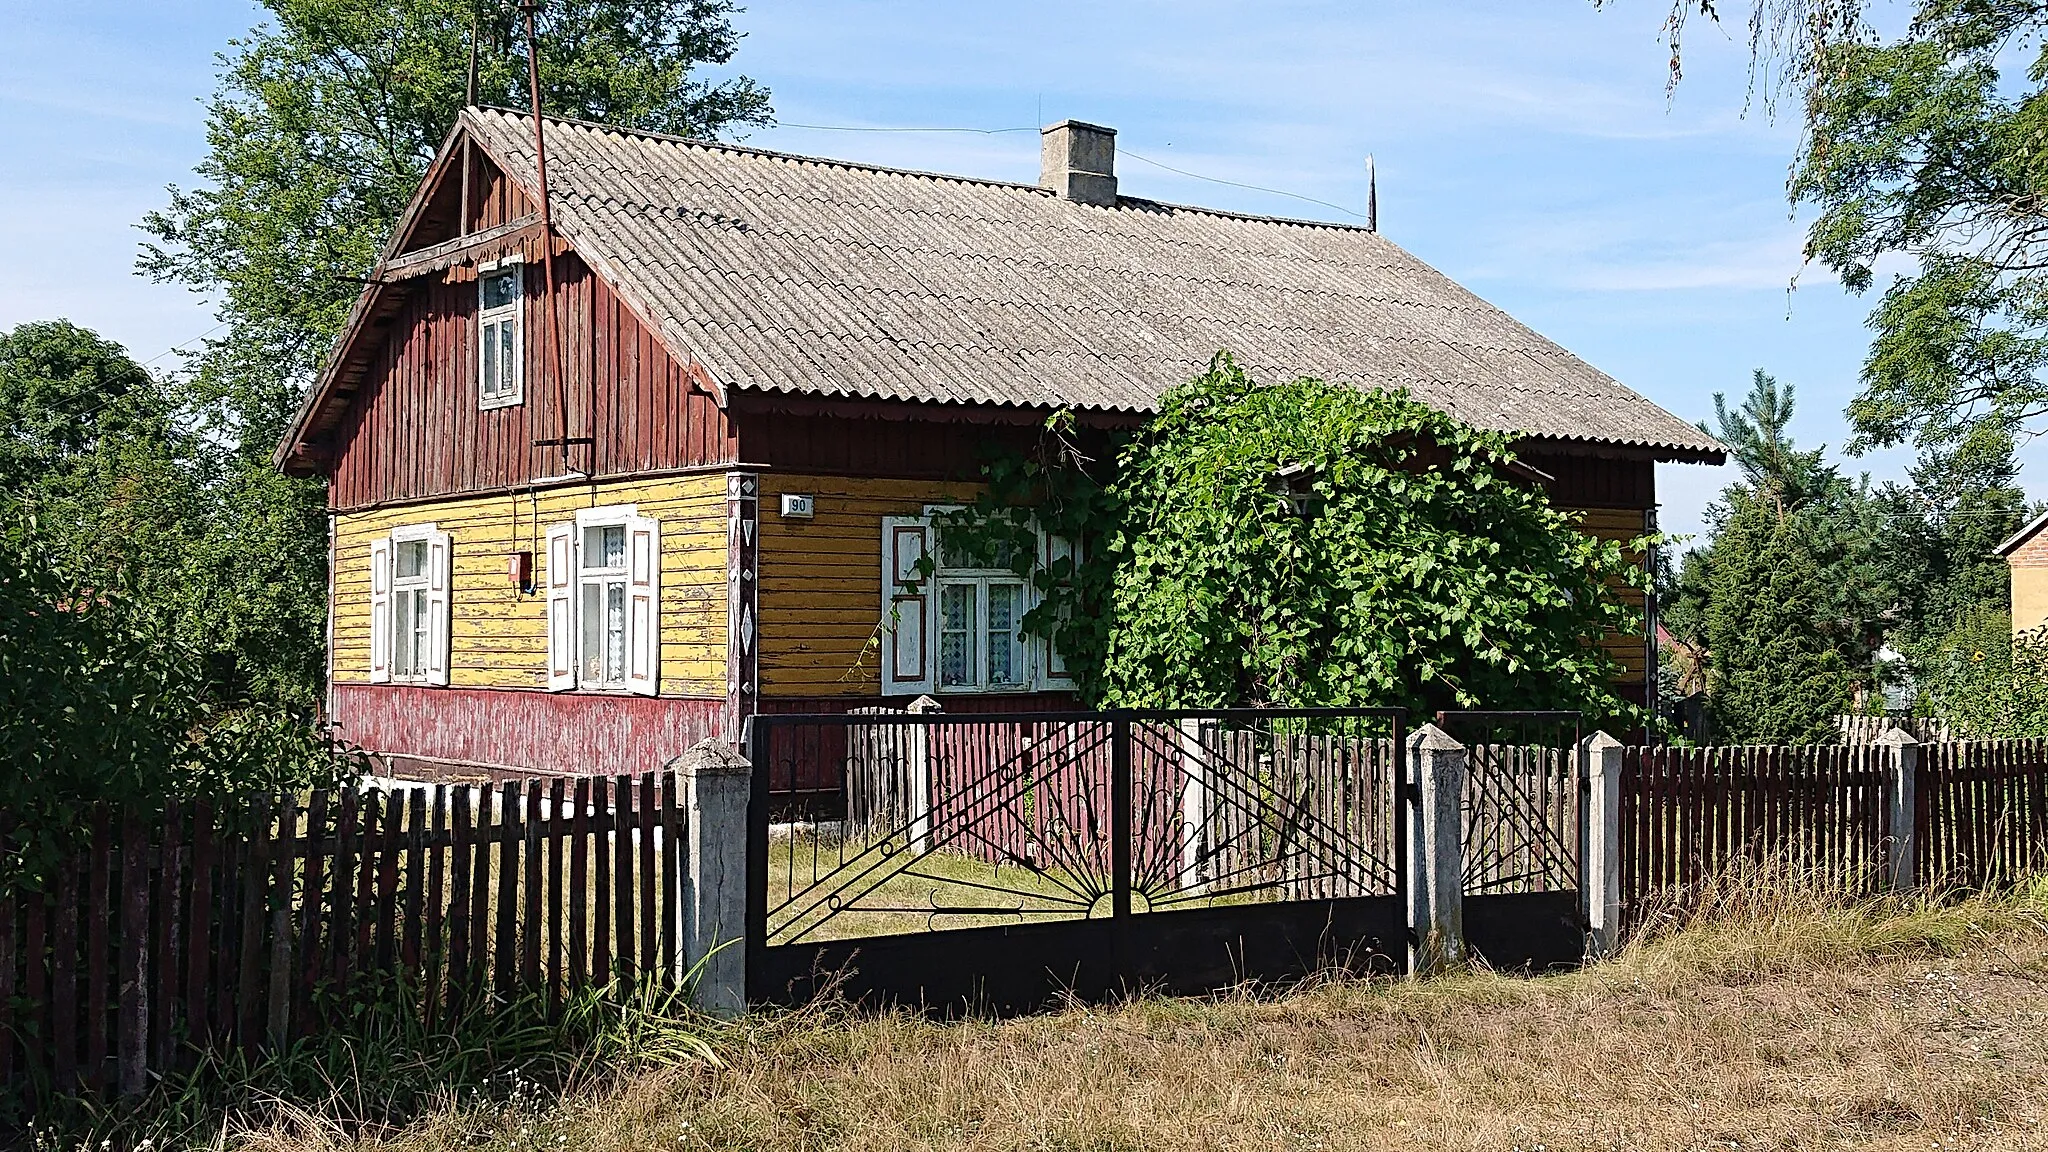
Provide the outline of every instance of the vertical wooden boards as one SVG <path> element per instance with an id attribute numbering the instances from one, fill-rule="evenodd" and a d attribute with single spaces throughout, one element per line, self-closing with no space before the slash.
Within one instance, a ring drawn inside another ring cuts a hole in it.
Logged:
<path id="1" fill-rule="evenodd" d="M 612 832 L 614 859 L 615 920 L 613 927 L 613 938 L 615 942 L 614 977 L 622 993 L 633 989 L 634 972 L 633 841 L 635 828 L 632 777 L 622 775 L 615 778 Z"/>

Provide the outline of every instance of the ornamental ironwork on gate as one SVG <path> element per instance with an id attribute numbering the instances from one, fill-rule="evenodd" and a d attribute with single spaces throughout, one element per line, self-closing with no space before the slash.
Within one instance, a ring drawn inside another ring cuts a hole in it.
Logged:
<path id="1" fill-rule="evenodd" d="M 855 998 L 1027 1008 L 1063 991 L 1087 994 L 1151 987 L 1185 990 L 1301 975 L 1321 967 L 1387 967 L 1406 947 L 1401 908 L 1406 853 L 1403 712 L 1383 709 L 1231 710 L 944 714 L 868 710 L 844 715 L 753 717 L 747 740 L 757 779 L 750 849 L 750 988 L 756 999 L 797 1000 L 832 986 Z M 840 778 L 844 809 L 807 822 L 772 823 L 768 780 L 800 776 Z"/>
<path id="2" fill-rule="evenodd" d="M 1585 948 L 1582 877 L 1586 829 L 1581 714 L 1575 711 L 1473 711 L 1438 712 L 1436 723 L 1468 750 L 1462 822 L 1465 927 L 1469 944 L 1497 967 L 1548 967 L 1578 962 Z"/>

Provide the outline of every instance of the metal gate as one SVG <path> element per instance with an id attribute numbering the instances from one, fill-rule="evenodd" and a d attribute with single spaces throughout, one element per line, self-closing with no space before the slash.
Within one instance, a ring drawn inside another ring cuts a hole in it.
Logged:
<path id="1" fill-rule="evenodd" d="M 1380 709 L 1230 710 L 945 714 L 869 711 L 851 715 L 753 716 L 747 738 L 756 784 L 750 811 L 748 986 L 752 1002 L 800 1002 L 831 990 L 857 1002 L 909 1004 L 935 1010 L 1027 1011 L 1069 995 L 1091 1000 L 1139 990 L 1190 993 L 1333 970 L 1395 970 L 1406 952 L 1403 712 Z M 840 780 L 838 819 L 772 824 L 769 779 Z"/>
<path id="2" fill-rule="evenodd" d="M 1438 713 L 1437 724 L 1466 747 L 1468 755 L 1463 815 L 1464 893 L 1463 916 L 1467 947 L 1498 969 L 1541 969 L 1578 965 L 1586 954 L 1586 922 L 1582 895 L 1586 813 L 1580 713 L 1564 711 L 1465 711 Z"/>

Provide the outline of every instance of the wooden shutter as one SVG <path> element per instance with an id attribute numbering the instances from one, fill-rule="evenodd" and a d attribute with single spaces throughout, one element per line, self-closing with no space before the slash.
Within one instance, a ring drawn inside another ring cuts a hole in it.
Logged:
<path id="1" fill-rule="evenodd" d="M 1041 537 L 1044 569 L 1056 582 L 1071 584 L 1074 579 L 1074 567 L 1081 559 L 1071 540 L 1061 537 L 1046 535 Z M 1042 637 L 1035 640 L 1044 686 L 1057 690 L 1073 688 L 1072 676 L 1054 638 Z"/>
<path id="2" fill-rule="evenodd" d="M 632 693 L 651 696 L 658 694 L 660 643 L 659 583 L 662 558 L 659 521 L 652 518 L 633 516 L 626 520 L 627 558 L 627 584 L 626 687 Z"/>
<path id="3" fill-rule="evenodd" d="M 547 607 L 548 687 L 552 692 L 576 688 L 575 575 L 575 527 L 572 523 L 552 526 L 548 529 L 545 572 Z"/>
<path id="4" fill-rule="evenodd" d="M 436 531 L 427 536 L 428 554 L 426 598 L 428 607 L 428 648 L 423 670 L 426 683 L 445 686 L 450 683 L 451 638 L 452 541 L 448 532 Z"/>
<path id="5" fill-rule="evenodd" d="M 389 537 L 375 539 L 370 546 L 370 681 L 378 683 L 390 682 L 391 677 L 392 624 L 391 613 L 392 548 Z"/>
<path id="6" fill-rule="evenodd" d="M 929 578 L 919 572 L 919 564 L 930 552 L 932 529 L 929 519 L 910 517 L 884 517 L 882 525 L 882 577 L 881 667 L 884 694 L 931 692 L 935 681 Z"/>

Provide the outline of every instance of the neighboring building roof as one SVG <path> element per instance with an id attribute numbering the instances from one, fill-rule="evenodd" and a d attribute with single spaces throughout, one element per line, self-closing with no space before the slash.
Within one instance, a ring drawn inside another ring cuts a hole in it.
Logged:
<path id="1" fill-rule="evenodd" d="M 724 391 L 1145 412 L 1167 388 L 1200 373 L 1219 349 L 1230 350 L 1256 379 L 1274 381 L 1308 375 L 1361 386 L 1406 387 L 1420 400 L 1481 427 L 1535 437 L 1651 449 L 1661 458 L 1720 461 L 1722 444 L 1529 329 L 1378 234 L 1365 228 L 1243 215 L 1121 196 L 1111 208 L 1077 203 L 1040 187 L 882 168 L 550 119 L 546 139 L 555 228 L 671 345 L 688 351 Z M 523 188 L 537 191 L 530 117 L 494 109 L 469 109 L 460 122 Z"/>
<path id="2" fill-rule="evenodd" d="M 1993 555 L 2001 557 L 2009 556 L 2012 552 L 2032 538 L 2048 523 L 2048 510 L 2032 519 L 1994 549 Z"/>

